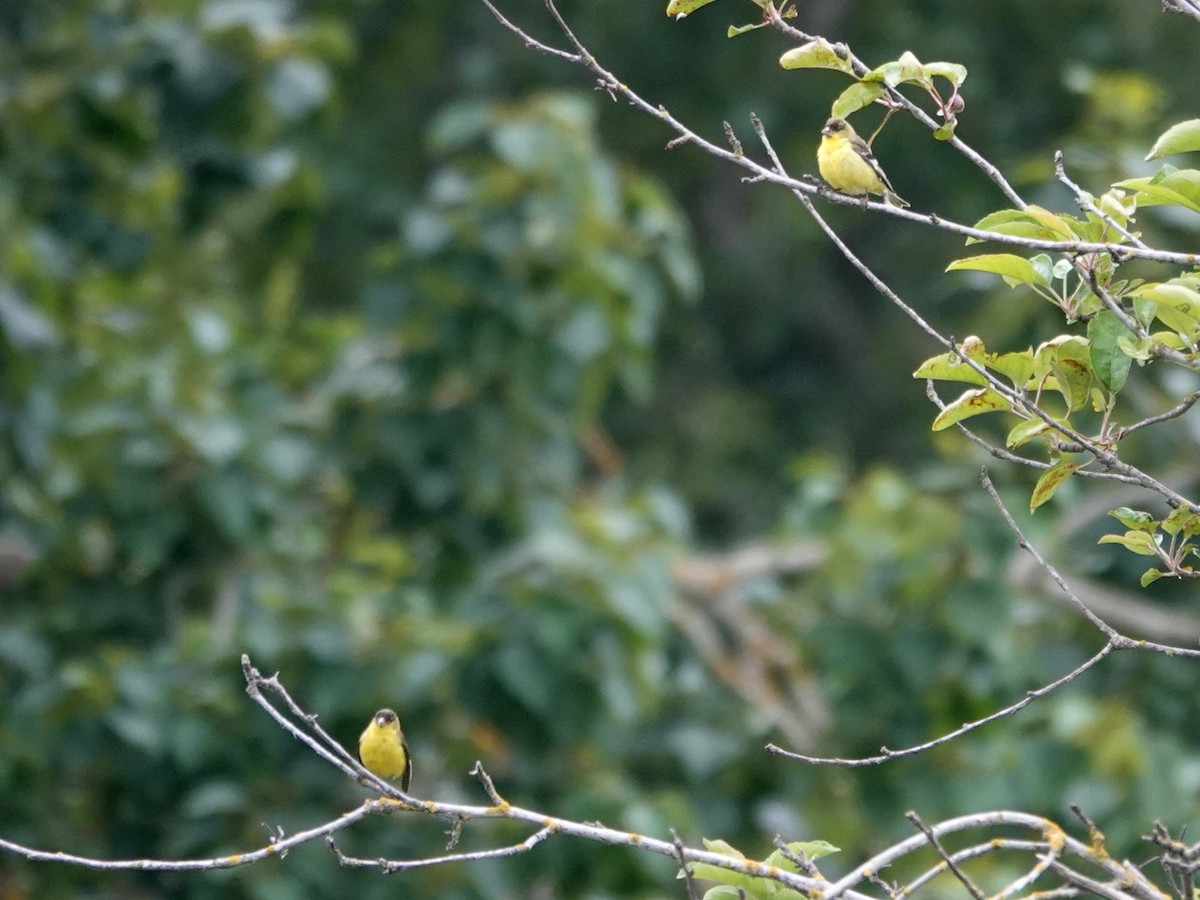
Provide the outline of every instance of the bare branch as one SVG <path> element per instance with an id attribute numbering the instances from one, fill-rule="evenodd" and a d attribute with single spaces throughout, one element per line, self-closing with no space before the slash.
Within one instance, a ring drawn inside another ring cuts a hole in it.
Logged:
<path id="1" fill-rule="evenodd" d="M 1095 655 L 1070 672 L 1058 679 L 1029 692 L 1019 701 L 980 719 L 964 724 L 959 728 L 927 742 L 899 750 L 892 750 L 885 746 L 878 755 L 860 758 L 827 758 L 808 756 L 783 749 L 774 744 L 769 744 L 764 748 L 771 753 L 815 765 L 833 765 L 845 767 L 861 767 L 881 764 L 887 761 L 916 755 L 951 741 L 992 722 L 1012 715 L 1038 699 L 1073 681 L 1098 663 L 1117 647 L 1110 641 Z"/>
<path id="2" fill-rule="evenodd" d="M 920 817 L 915 811 L 910 811 L 905 814 L 907 819 L 926 836 L 930 844 L 942 859 L 948 868 L 976 900 L 985 900 L 985 894 L 962 870 L 946 851 L 935 833 Z"/>

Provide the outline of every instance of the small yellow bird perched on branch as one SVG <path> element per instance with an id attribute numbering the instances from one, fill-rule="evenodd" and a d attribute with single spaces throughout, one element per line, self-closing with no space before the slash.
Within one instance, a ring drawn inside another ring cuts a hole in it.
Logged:
<path id="1" fill-rule="evenodd" d="M 853 196 L 862 196 L 865 203 L 869 195 L 882 195 L 887 203 L 903 208 L 910 206 L 895 191 L 866 142 L 859 137 L 851 125 L 841 117 L 830 117 L 822 130 L 822 138 L 817 154 L 819 171 L 824 180 L 837 191 Z"/>
<path id="2" fill-rule="evenodd" d="M 382 709 L 377 712 L 359 738 L 359 757 L 364 767 L 376 775 L 386 779 L 400 778 L 401 791 L 408 793 L 412 772 L 412 758 L 396 713 L 390 709 Z"/>

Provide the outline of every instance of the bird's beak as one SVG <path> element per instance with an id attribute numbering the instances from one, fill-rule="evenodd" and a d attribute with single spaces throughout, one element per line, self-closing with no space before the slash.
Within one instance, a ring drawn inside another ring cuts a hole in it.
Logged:
<path id="1" fill-rule="evenodd" d="M 821 134 L 827 136 L 832 134 L 832 132 L 828 126 L 822 128 Z"/>

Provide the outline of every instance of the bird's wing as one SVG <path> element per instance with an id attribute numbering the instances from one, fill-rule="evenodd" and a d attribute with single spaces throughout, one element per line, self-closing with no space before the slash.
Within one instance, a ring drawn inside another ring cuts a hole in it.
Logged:
<path id="1" fill-rule="evenodd" d="M 895 191 L 888 178 L 867 144 L 861 137 L 855 136 L 851 141 L 853 149 L 866 161 L 888 190 L 894 194 Z"/>
<path id="2" fill-rule="evenodd" d="M 407 794 L 411 781 L 413 766 L 411 753 L 406 739 L 402 736 L 401 741 L 406 760 L 405 767 L 400 779 L 401 791 Z"/>

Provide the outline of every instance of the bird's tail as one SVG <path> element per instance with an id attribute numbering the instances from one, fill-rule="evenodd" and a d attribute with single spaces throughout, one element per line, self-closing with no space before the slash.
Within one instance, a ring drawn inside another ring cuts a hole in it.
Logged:
<path id="1" fill-rule="evenodd" d="M 886 190 L 884 196 L 884 201 L 900 208 L 906 208 L 910 207 L 910 204 L 893 191 L 891 190 Z"/>

